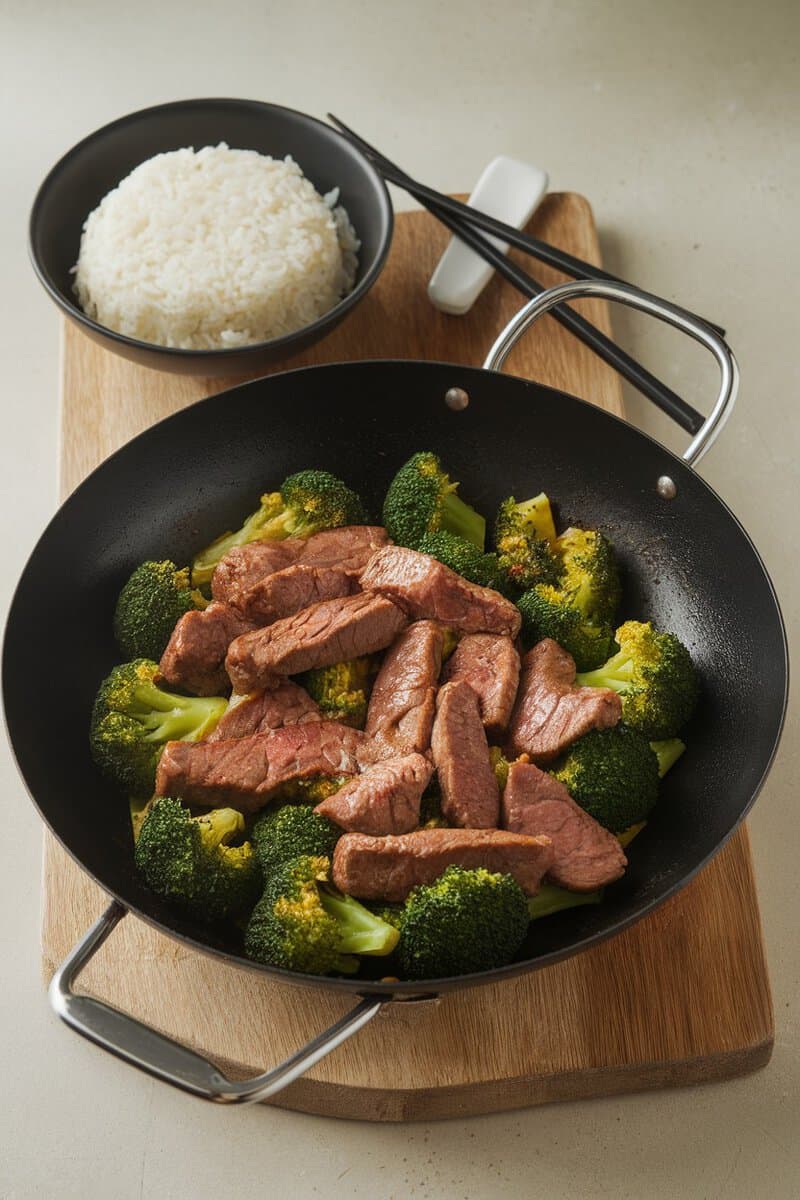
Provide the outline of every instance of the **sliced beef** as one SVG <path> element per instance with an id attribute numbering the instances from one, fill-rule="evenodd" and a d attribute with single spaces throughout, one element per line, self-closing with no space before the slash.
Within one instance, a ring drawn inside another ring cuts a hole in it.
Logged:
<path id="1" fill-rule="evenodd" d="M 354 595 L 320 602 L 294 615 L 244 635 L 231 644 L 226 661 L 226 668 L 236 691 L 243 692 L 274 686 L 277 676 L 295 674 L 316 667 L 323 667 L 381 650 L 390 644 L 407 622 L 402 611 L 384 597 L 373 594 L 359 593 Z"/>
<path id="2" fill-rule="evenodd" d="M 282 785 L 297 780 L 323 775 L 354 775 L 358 771 L 357 753 L 363 741 L 363 733 L 336 722 L 312 721 L 246 737 L 225 740 L 196 742 L 174 741 L 166 743 L 160 759 L 156 779 L 157 795 L 179 797 L 188 803 L 204 806 L 231 805 L 245 812 L 260 809 Z"/>
<path id="3" fill-rule="evenodd" d="M 373 837 L 358 833 L 346 833 L 339 839 L 334 852 L 332 870 L 333 883 L 343 892 L 365 900 L 403 901 L 414 887 L 434 882 L 450 864 L 472 869 L 483 867 L 495 872 L 511 874 L 526 894 L 534 895 L 553 858 L 552 844 L 547 837 L 531 837 L 498 830 L 438 829 L 420 830 L 400 836 Z"/>
<path id="4" fill-rule="evenodd" d="M 422 794 L 430 779 L 433 767 L 425 757 L 416 753 L 404 757 L 378 763 L 347 783 L 336 793 L 319 804 L 314 811 L 326 816 L 344 829 L 377 836 L 406 833 L 417 828 Z"/>
<path id="5" fill-rule="evenodd" d="M 577 739 L 593 729 L 609 728 L 619 722 L 622 710 L 620 697 L 610 689 L 574 686 L 576 670 L 573 658 L 552 639 L 544 639 L 532 648 L 522 659 L 520 687 L 508 730 L 508 746 L 513 755 L 525 753 L 538 762 L 549 762 Z"/>
<path id="6" fill-rule="evenodd" d="M 445 630 L 441 625 L 432 621 L 419 621 L 412 624 L 400 634 L 387 653 L 375 681 L 370 699 L 365 730 L 376 759 L 390 758 L 415 752 L 428 752 L 435 710 L 437 682 L 440 674 Z"/>
<path id="7" fill-rule="evenodd" d="M 374 554 L 361 574 L 361 587 L 382 593 L 403 609 L 412 620 L 428 618 L 437 620 L 464 633 L 487 632 L 516 636 L 520 628 L 521 618 L 517 607 L 494 590 L 471 583 L 430 556 L 400 546 L 385 546 Z"/>
<path id="8" fill-rule="evenodd" d="M 213 597 L 239 606 L 245 593 L 261 579 L 294 564 L 324 568 L 335 567 L 354 575 L 359 573 L 376 549 L 387 544 L 388 536 L 381 526 L 347 526 L 317 533 L 306 539 L 295 538 L 277 542 L 254 542 L 234 549 L 224 557 L 216 569 L 212 581 Z"/>
<path id="9" fill-rule="evenodd" d="M 443 678 L 447 681 L 462 681 L 469 685 L 478 696 L 482 720 L 488 736 L 493 739 L 499 738 L 507 727 L 517 693 L 520 670 L 520 657 L 510 637 L 490 634 L 472 634 L 463 637 L 447 662 Z"/>
<path id="10" fill-rule="evenodd" d="M 320 601 L 349 595 L 359 590 L 358 583 L 352 572 L 348 572 L 337 567 L 321 567 L 299 564 L 294 564 L 264 577 L 247 589 L 239 593 L 237 600 L 238 611 L 258 625 L 266 625 L 292 615 L 309 606 Z"/>
<path id="11" fill-rule="evenodd" d="M 273 689 L 232 697 L 231 704 L 213 731 L 206 740 L 213 741 L 245 737 L 283 727 L 322 719 L 318 705 L 303 688 L 290 680 L 283 680 Z"/>
<path id="12" fill-rule="evenodd" d="M 458 681 L 445 684 L 439 691 L 432 734 L 432 751 L 442 798 L 442 813 L 451 824 L 470 829 L 495 829 L 499 822 L 499 788 L 490 761 L 488 745 L 480 714 L 478 696 L 467 683 Z"/>
<path id="13" fill-rule="evenodd" d="M 200 695 L 224 695 L 231 687 L 224 665 L 230 643 L 240 635 L 253 629 L 255 625 L 227 604 L 212 602 L 205 610 L 192 610 L 181 617 L 175 627 L 160 662 L 160 673 L 169 684 Z"/>
<path id="14" fill-rule="evenodd" d="M 510 766 L 501 804 L 503 828 L 530 836 L 545 835 L 553 842 L 554 858 L 547 875 L 552 882 L 574 891 L 591 892 L 621 878 L 627 864 L 627 859 L 617 839 L 575 803 L 562 783 L 532 764 L 515 763 Z"/>

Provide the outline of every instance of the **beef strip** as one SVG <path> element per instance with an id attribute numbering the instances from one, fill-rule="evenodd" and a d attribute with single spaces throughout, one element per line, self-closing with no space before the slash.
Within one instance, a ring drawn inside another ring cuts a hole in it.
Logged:
<path id="1" fill-rule="evenodd" d="M 432 774 L 432 766 L 423 755 L 415 754 L 378 763 L 348 782 L 337 792 L 317 805 L 316 812 L 329 818 L 344 829 L 377 836 L 408 833 L 419 825 L 420 800 Z"/>
<path id="2" fill-rule="evenodd" d="M 442 813 L 451 824 L 465 828 L 488 829 L 497 828 L 499 815 L 499 791 L 495 774 L 490 762 L 489 749 L 480 714 L 478 696 L 468 684 L 459 681 L 445 684 L 439 691 L 432 734 L 432 750 L 442 797 Z"/>
<path id="3" fill-rule="evenodd" d="M 403 609 L 412 620 L 428 618 L 438 620 L 464 633 L 489 632 L 514 636 L 519 632 L 521 620 L 518 608 L 494 590 L 471 583 L 430 556 L 400 546 L 387 546 L 380 549 L 371 557 L 360 577 L 362 588 L 381 592 Z"/>
<path id="4" fill-rule="evenodd" d="M 282 680 L 275 689 L 232 696 L 230 706 L 206 741 L 214 741 L 245 737 L 283 727 L 322 719 L 318 705 L 303 688 L 290 680 Z"/>
<path id="5" fill-rule="evenodd" d="M 620 721 L 622 708 L 620 697 L 611 689 L 574 686 L 576 670 L 573 658 L 552 639 L 543 639 L 523 657 L 519 692 L 508 729 L 508 746 L 513 755 L 525 753 L 538 762 L 549 762 L 577 739 L 593 729 L 610 728 Z"/>
<path id="6" fill-rule="evenodd" d="M 357 753 L 365 737 L 361 732 L 336 722 L 310 721 L 247 737 L 226 740 L 194 742 L 174 741 L 166 743 L 160 759 L 156 779 L 157 795 L 179 797 L 188 803 L 204 806 L 231 805 L 245 812 L 258 810 L 266 804 L 279 787 L 289 782 L 321 775 L 352 775 L 358 772 Z"/>
<path id="7" fill-rule="evenodd" d="M 552 882 L 574 891 L 591 892 L 608 884 L 623 876 L 627 861 L 619 841 L 576 803 L 562 783 L 532 764 L 514 763 L 510 767 L 501 805 L 503 827 L 510 831 L 534 836 L 547 835 L 553 843 L 554 859 L 547 875 Z"/>
<path id="8" fill-rule="evenodd" d="M 231 686 L 224 664 L 229 645 L 238 636 L 255 628 L 254 623 L 248 620 L 227 604 L 212 602 L 206 609 L 189 611 L 178 620 L 160 662 L 160 673 L 167 683 L 200 695 L 214 695 L 225 694 Z"/>
<path id="9" fill-rule="evenodd" d="M 335 567 L 355 576 L 364 567 L 375 550 L 388 543 L 388 536 L 381 526 L 346 526 L 317 533 L 306 539 L 294 538 L 276 542 L 254 542 L 235 548 L 221 560 L 214 573 L 211 587 L 214 598 L 239 606 L 245 593 L 259 581 L 271 574 L 295 564 L 322 568 Z"/>
<path id="10" fill-rule="evenodd" d="M 319 601 L 350 595 L 359 590 L 358 582 L 352 573 L 337 567 L 319 567 L 297 563 L 268 575 L 239 593 L 237 599 L 237 608 L 246 617 L 258 625 L 266 625 L 283 618 L 290 616 Z"/>
<path id="11" fill-rule="evenodd" d="M 443 677 L 444 681 L 463 681 L 475 691 L 479 700 L 481 718 L 489 738 L 498 739 L 506 729 L 516 699 L 520 670 L 520 657 L 510 637 L 490 634 L 473 634 L 463 637 L 447 662 Z"/>
<path id="12" fill-rule="evenodd" d="M 406 618 L 399 608 L 383 597 L 372 594 L 359 593 L 355 595 L 320 602 L 294 615 L 247 634 L 231 643 L 226 661 L 226 668 L 236 691 L 243 692 L 274 686 L 276 676 L 296 674 L 312 668 L 328 666 L 383 649 L 390 644 L 406 623 Z"/>
<path id="13" fill-rule="evenodd" d="M 433 621 L 419 621 L 412 624 L 400 634 L 387 653 L 375 681 L 369 703 L 365 731 L 375 759 L 390 758 L 415 752 L 424 753 L 428 751 L 435 710 L 436 688 L 441 667 L 445 628 Z"/>
<path id="14" fill-rule="evenodd" d="M 373 837 L 358 833 L 345 833 L 339 840 L 334 851 L 332 870 L 333 881 L 340 890 L 363 900 L 403 901 L 415 886 L 432 883 L 451 864 L 471 869 L 483 867 L 495 872 L 512 874 L 527 895 L 535 894 L 544 875 L 552 863 L 553 849 L 548 837 L 530 837 L 497 830 L 437 829 L 420 830 L 400 836 Z"/>

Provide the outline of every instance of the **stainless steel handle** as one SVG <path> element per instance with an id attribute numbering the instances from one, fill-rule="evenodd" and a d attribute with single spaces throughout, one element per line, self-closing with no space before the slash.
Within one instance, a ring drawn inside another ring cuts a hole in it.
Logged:
<path id="1" fill-rule="evenodd" d="M 711 446 L 722 429 L 734 406 L 739 384 L 739 373 L 736 360 L 726 342 L 712 329 L 683 310 L 627 284 L 599 282 L 592 280 L 576 280 L 548 289 L 525 305 L 498 336 L 483 365 L 487 370 L 500 370 L 513 346 L 536 319 L 558 304 L 581 297 L 596 297 L 616 301 L 649 314 L 677 328 L 705 346 L 715 357 L 720 368 L 720 388 L 716 403 L 700 429 L 683 454 L 683 460 L 690 466 L 696 465 Z"/>
<path id="2" fill-rule="evenodd" d="M 128 910 L 115 900 L 74 948 L 53 977 L 49 989 L 50 1003 L 59 1017 L 78 1033 L 117 1056 L 150 1074 L 196 1096 L 219 1103 L 240 1104 L 262 1101 L 278 1093 L 365 1026 L 380 1010 L 384 1002 L 380 997 L 366 997 L 338 1021 L 273 1069 L 245 1081 L 230 1081 L 211 1063 L 198 1054 L 105 1003 L 73 992 L 74 981 Z"/>

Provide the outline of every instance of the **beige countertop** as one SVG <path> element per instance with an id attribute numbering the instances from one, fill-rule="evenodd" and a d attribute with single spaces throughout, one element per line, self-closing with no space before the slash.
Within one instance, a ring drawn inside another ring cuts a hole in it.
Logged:
<path id="1" fill-rule="evenodd" d="M 202 95 L 239 95 L 279 102 L 319 115 L 331 108 L 418 176 L 445 190 L 467 189 L 494 154 L 509 153 L 548 169 L 553 189 L 581 191 L 593 202 L 608 268 L 725 323 L 743 371 L 738 411 L 700 471 L 743 521 L 772 571 L 792 640 L 798 628 L 798 418 L 796 209 L 800 183 L 797 129 L 800 22 L 792 0 L 749 6 L 642 0 L 474 3 L 272 3 L 231 0 L 212 9 L 180 0 L 123 7 L 82 0 L 69 5 L 0 4 L 1 131 L 5 166 L 0 202 L 6 313 L 2 327 L 5 437 L 0 442 L 4 563 L 0 594 L 3 612 L 28 550 L 56 505 L 58 319 L 26 262 L 25 225 L 34 190 L 53 161 L 87 132 L 128 111 L 165 100 Z M 792 1197 L 800 1193 L 800 1067 L 798 886 L 797 713 L 791 709 L 781 751 L 750 822 L 776 1009 L 776 1045 L 771 1064 L 757 1074 L 727 1084 L 551 1107 L 427 1126 L 349 1124 L 262 1108 L 222 1111 L 178 1095 L 73 1037 L 50 1015 L 40 983 L 37 939 L 41 827 L 4 745 L 0 776 L 7 819 L 0 845 L 4 962 L 0 992 L 0 1198 L 249 1196 L 453 1197 Z M 614 321 L 620 338 L 702 408 L 714 387 L 713 367 L 671 333 L 646 328 L 643 319 L 621 315 Z M 682 441 L 634 397 L 628 414 L 677 448 Z"/>

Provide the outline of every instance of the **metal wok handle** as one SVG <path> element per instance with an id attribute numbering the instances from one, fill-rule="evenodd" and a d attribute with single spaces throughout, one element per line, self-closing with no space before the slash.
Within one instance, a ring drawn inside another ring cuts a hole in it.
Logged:
<path id="1" fill-rule="evenodd" d="M 700 429 L 683 454 L 683 460 L 690 466 L 697 464 L 716 439 L 733 409 L 739 385 L 738 365 L 730 349 L 721 337 L 701 321 L 686 314 L 683 310 L 627 284 L 600 282 L 592 280 L 577 280 L 548 289 L 525 305 L 498 336 L 483 365 L 487 370 L 500 370 L 513 346 L 536 319 L 560 303 L 582 297 L 597 297 L 616 301 L 649 314 L 677 328 L 705 346 L 715 357 L 720 368 L 720 388 L 716 403 Z"/>
<path id="2" fill-rule="evenodd" d="M 360 1030 L 378 1013 L 385 1001 L 375 997 L 365 997 L 347 1014 L 280 1064 L 265 1073 L 244 1081 L 230 1081 L 211 1063 L 198 1054 L 105 1003 L 73 992 L 72 984 L 128 910 L 115 900 L 74 948 L 54 975 L 49 988 L 49 1001 L 57 1015 L 78 1033 L 115 1055 L 156 1077 L 200 1098 L 226 1104 L 240 1104 L 262 1101 L 274 1095 L 301 1076 L 316 1063 Z"/>

